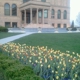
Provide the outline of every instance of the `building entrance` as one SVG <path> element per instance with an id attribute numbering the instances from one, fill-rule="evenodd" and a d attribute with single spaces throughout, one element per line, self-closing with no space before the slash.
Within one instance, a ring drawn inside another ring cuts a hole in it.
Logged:
<path id="1" fill-rule="evenodd" d="M 12 22 L 12 27 L 16 28 L 17 26 L 17 22 Z"/>
<path id="2" fill-rule="evenodd" d="M 30 13 L 27 13 L 27 23 L 30 23 Z"/>

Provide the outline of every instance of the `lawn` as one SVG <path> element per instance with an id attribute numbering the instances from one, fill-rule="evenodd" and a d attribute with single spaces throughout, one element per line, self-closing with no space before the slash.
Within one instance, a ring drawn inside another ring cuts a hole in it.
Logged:
<path id="1" fill-rule="evenodd" d="M 12 36 L 20 34 L 21 33 L 12 33 L 0 32 L 0 39 Z"/>
<path id="2" fill-rule="evenodd" d="M 66 52 L 64 51 L 68 50 L 72 52 L 80 53 L 80 33 L 67 33 L 61 34 L 60 32 L 60 34 L 46 33 L 41 33 L 39 34 L 33 34 L 19 39 L 14 41 L 14 42 L 22 44 L 27 44 L 29 46 L 48 46 L 48 48 L 53 48 L 55 50 L 61 50 L 62 52 Z"/>

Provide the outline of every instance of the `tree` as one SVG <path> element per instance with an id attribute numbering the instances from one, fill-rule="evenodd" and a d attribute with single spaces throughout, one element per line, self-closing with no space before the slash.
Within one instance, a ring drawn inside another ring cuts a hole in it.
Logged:
<path id="1" fill-rule="evenodd" d="M 74 21 L 73 19 L 71 26 L 72 27 L 74 27 Z"/>

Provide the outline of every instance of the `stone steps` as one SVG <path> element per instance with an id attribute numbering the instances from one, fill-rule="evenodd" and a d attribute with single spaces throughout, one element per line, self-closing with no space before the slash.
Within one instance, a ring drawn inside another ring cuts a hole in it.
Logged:
<path id="1" fill-rule="evenodd" d="M 49 24 L 29 24 L 24 27 L 26 28 L 54 28 Z"/>

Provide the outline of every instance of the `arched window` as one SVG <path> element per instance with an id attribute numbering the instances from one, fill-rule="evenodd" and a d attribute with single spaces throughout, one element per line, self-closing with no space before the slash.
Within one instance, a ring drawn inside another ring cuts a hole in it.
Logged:
<path id="1" fill-rule="evenodd" d="M 48 10 L 46 8 L 44 11 L 44 18 L 48 18 Z"/>
<path id="2" fill-rule="evenodd" d="M 17 16 L 17 8 L 16 4 L 12 4 L 12 16 Z"/>
<path id="3" fill-rule="evenodd" d="M 23 3 L 30 1 L 31 0 L 23 0 Z"/>
<path id="4" fill-rule="evenodd" d="M 52 8 L 51 14 L 51 18 L 54 18 L 55 14 L 54 8 L 53 10 Z"/>
<path id="5" fill-rule="evenodd" d="M 67 12 L 68 11 L 64 10 L 63 17 L 65 19 L 67 19 Z"/>
<path id="6" fill-rule="evenodd" d="M 46 0 L 41 0 L 42 2 L 46 2 Z"/>
<path id="7" fill-rule="evenodd" d="M 61 11 L 59 9 L 57 13 L 57 18 L 60 19 L 61 19 Z"/>
<path id="8" fill-rule="evenodd" d="M 9 16 L 10 14 L 10 6 L 7 2 L 4 6 L 4 14 Z"/>

